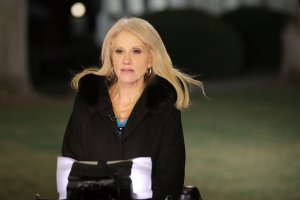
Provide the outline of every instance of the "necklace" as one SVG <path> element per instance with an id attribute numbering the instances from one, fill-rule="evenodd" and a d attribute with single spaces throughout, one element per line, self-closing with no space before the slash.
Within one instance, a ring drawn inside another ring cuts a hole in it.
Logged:
<path id="1" fill-rule="evenodd" d="M 115 115 L 117 119 L 122 122 L 126 120 L 130 115 L 136 103 L 140 97 L 142 93 L 144 87 L 141 88 L 133 98 L 127 101 L 123 101 L 118 98 L 117 97 L 117 92 L 115 88 L 113 86 L 110 91 L 110 93 L 112 101 L 113 110 Z"/>
<path id="2" fill-rule="evenodd" d="M 116 116 L 121 122 L 125 120 L 129 117 L 130 114 L 133 109 L 134 106 L 137 101 L 137 100 L 138 99 L 134 100 L 128 103 L 118 105 L 114 103 L 113 104 L 113 109 Z"/>

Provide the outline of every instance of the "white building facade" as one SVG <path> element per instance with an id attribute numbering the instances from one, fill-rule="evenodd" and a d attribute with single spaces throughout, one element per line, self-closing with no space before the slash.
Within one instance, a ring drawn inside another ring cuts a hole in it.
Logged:
<path id="1" fill-rule="evenodd" d="M 102 0 L 101 7 L 100 11 L 97 18 L 97 27 L 95 39 L 96 43 L 100 44 L 104 37 L 106 32 L 114 21 L 118 18 L 125 16 L 137 16 L 142 15 L 146 13 L 158 12 L 167 9 L 186 9 L 191 8 L 195 9 L 204 10 L 209 13 L 216 16 L 223 14 L 223 13 L 237 9 L 240 7 L 264 7 L 268 8 L 285 13 L 296 13 L 298 9 L 297 0 Z"/>

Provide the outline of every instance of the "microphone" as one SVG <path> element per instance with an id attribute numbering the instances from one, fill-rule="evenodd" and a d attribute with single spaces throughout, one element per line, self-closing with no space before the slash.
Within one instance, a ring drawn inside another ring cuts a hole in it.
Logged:
<path id="1" fill-rule="evenodd" d="M 115 121 L 116 117 L 113 115 L 109 114 L 108 117 L 111 121 Z"/>

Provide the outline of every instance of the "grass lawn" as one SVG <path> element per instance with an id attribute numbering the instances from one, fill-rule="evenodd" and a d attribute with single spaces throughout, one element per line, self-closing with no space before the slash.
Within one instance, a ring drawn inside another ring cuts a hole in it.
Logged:
<path id="1" fill-rule="evenodd" d="M 186 185 L 197 185 L 204 199 L 219 200 L 229 199 L 234 200 L 264 200 L 268 199 L 277 200 L 300 200 L 300 88 L 267 84 L 259 87 L 255 86 L 247 88 L 207 90 L 208 94 L 211 99 L 207 100 L 199 95 L 192 96 L 193 105 L 187 110 L 183 111 L 183 124 L 185 135 L 187 155 L 186 172 Z M 55 181 L 56 171 L 56 158 L 59 154 L 64 130 L 72 107 L 72 99 L 65 100 L 49 101 L 26 105 L 8 106 L 0 106 L 0 199 L 11 200 L 34 199 L 35 193 L 39 193 L 44 197 L 57 198 Z"/>

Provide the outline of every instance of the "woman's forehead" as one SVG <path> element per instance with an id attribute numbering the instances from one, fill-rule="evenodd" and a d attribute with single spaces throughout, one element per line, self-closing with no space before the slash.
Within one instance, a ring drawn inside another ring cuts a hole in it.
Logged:
<path id="1" fill-rule="evenodd" d="M 147 45 L 135 34 L 129 31 L 121 31 L 121 32 L 117 34 L 114 38 L 112 42 L 112 47 L 115 47 L 120 45 L 123 46 L 136 46 L 147 47 Z"/>

